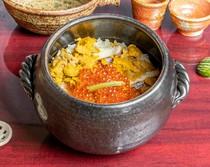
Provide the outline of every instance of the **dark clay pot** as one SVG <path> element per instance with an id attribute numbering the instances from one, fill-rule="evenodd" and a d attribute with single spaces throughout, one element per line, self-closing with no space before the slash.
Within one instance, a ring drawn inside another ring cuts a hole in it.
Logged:
<path id="1" fill-rule="evenodd" d="M 123 16 L 108 14 L 98 14 L 87 16 L 70 22 L 60 28 L 52 34 L 46 42 L 39 55 L 29 55 L 23 63 L 19 74 L 20 74 L 21 83 L 28 96 L 33 100 L 37 113 L 44 124 L 51 133 L 59 140 L 70 147 L 83 152 L 95 154 L 115 154 L 124 152 L 135 148 L 143 144 L 153 137 L 161 128 L 167 120 L 171 111 L 187 94 L 189 90 L 189 78 L 183 66 L 179 63 L 170 57 L 168 49 L 156 33 L 146 26 L 131 18 Z M 155 64 L 161 71 L 160 75 L 157 81 L 149 91 L 134 99 L 122 103 L 105 105 L 86 102 L 72 97 L 55 84 L 49 73 L 48 64 L 57 51 L 68 44 L 73 43 L 76 38 L 82 38 L 87 36 L 104 38 L 112 40 L 123 41 L 127 44 L 132 43 L 143 49 L 150 54 L 151 58 Z"/>

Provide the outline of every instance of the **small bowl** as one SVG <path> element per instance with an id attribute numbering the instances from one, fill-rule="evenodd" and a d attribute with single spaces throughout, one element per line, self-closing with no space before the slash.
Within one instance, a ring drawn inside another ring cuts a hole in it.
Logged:
<path id="1" fill-rule="evenodd" d="M 208 0 L 171 0 L 169 3 L 169 9 L 171 17 L 173 22 L 176 26 L 178 28 L 178 32 L 186 36 L 197 36 L 202 34 L 204 29 L 210 24 L 210 1 Z"/>
<path id="2" fill-rule="evenodd" d="M 141 1 L 137 0 L 132 0 L 132 10 L 134 18 L 146 25 L 150 27 L 152 30 L 156 30 L 161 26 L 163 18 L 164 18 L 165 13 L 167 6 L 169 2 L 169 0 L 155 0 L 157 1 L 151 0 L 145 0 Z"/>
<path id="3" fill-rule="evenodd" d="M 143 144 L 153 137 L 158 132 L 168 119 L 172 108 L 176 107 L 179 102 L 183 100 L 189 90 L 189 78 L 183 66 L 179 63 L 171 58 L 168 50 L 166 46 L 157 34 L 145 25 L 131 18 L 123 16 L 110 14 L 99 14 L 83 17 L 72 21 L 66 24 L 54 32 L 49 38 L 38 55 L 36 54 L 28 56 L 22 66 L 19 72 L 21 84 L 29 97 L 33 100 L 35 108 L 39 117 L 47 128 L 56 138 L 70 147 L 83 152 L 95 154 L 118 154 L 135 148 Z M 160 75 L 157 81 L 150 90 L 135 98 L 124 102 L 112 104 L 102 104 L 90 103 L 76 98 L 70 95 L 57 85 L 53 80 L 49 72 L 48 63 L 61 48 L 66 46 L 75 42 L 75 39 L 87 37 L 87 36 L 104 39 L 115 40 L 129 44 L 134 44 L 148 52 L 156 67 L 160 69 Z"/>
<path id="4" fill-rule="evenodd" d="M 120 4 L 120 0 L 106 0 L 108 1 L 100 0 L 88 0 L 72 1 L 68 3 L 62 0 L 3 0 L 5 6 L 8 12 L 20 26 L 32 32 L 44 35 L 49 35 L 53 32 L 59 27 L 63 25 L 67 22 L 82 16 L 89 15 L 94 11 L 97 6 L 114 5 L 118 6 Z"/>

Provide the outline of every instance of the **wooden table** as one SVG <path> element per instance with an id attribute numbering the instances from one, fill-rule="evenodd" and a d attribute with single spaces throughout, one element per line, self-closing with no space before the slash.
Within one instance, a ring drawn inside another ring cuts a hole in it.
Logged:
<path id="1" fill-rule="evenodd" d="M 210 55 L 210 26 L 205 30 L 202 36 L 191 38 L 180 35 L 171 21 L 168 11 L 165 16 L 161 28 L 156 31 L 168 47 L 173 58 L 181 62 L 186 68 L 191 80 L 190 91 L 186 98 L 173 110 L 166 124 L 157 135 L 144 145 L 134 150 L 121 154 L 109 156 L 103 156 L 91 155 L 79 152 L 67 147 L 59 142 L 51 135 L 41 123 L 36 114 L 31 101 L 27 97 L 24 92 L 19 83 L 18 72 L 22 61 L 24 61 L 26 55 L 39 52 L 48 37 L 31 33 L 18 26 L 7 12 L 1 0 L 0 5 L 0 120 L 4 121 L 10 124 L 13 130 L 13 136 L 11 140 L 7 145 L 0 147 L 0 166 L 9 166 L 13 167 L 18 165 L 23 166 L 57 166 L 88 167 L 92 166 L 101 167 L 116 167 L 165 166 L 173 166 L 177 167 L 182 166 L 200 166 L 205 167 L 210 166 L 210 80 L 203 78 L 196 74 L 196 67 L 198 62 L 203 58 Z M 115 7 L 109 6 L 97 8 L 94 12 L 105 12 L 116 13 L 132 17 L 131 2 L 127 0 L 121 0 L 121 7 Z"/>

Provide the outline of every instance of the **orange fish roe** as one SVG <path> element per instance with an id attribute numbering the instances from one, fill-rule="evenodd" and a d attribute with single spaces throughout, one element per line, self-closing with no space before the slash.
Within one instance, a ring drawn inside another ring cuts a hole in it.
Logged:
<path id="1" fill-rule="evenodd" d="M 106 104 L 111 103 L 116 103 L 126 101 L 136 97 L 140 95 L 140 91 L 135 88 L 130 86 L 130 82 L 127 76 L 123 76 L 123 75 L 116 71 L 116 69 L 113 65 L 109 64 L 105 65 L 98 63 L 92 70 L 90 69 L 82 69 L 80 72 L 79 78 L 79 82 L 75 85 L 68 84 L 67 87 L 69 94 L 75 97 L 85 101 L 96 103 Z M 108 82 L 110 81 L 122 81 L 126 84 L 119 86 L 107 87 L 91 92 L 86 88 L 89 86 L 95 85 L 101 83 Z"/>

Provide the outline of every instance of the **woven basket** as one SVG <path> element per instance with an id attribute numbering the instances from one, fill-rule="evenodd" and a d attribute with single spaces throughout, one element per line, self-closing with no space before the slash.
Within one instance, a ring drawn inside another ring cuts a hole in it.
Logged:
<path id="1" fill-rule="evenodd" d="M 35 33 L 45 35 L 49 35 L 53 33 L 57 28 L 70 21 L 77 18 L 91 14 L 97 6 L 114 5 L 118 6 L 120 4 L 120 0 L 80 0 L 76 1 L 58 0 L 32 0 L 34 1 L 28 0 L 3 0 L 5 6 L 8 12 L 19 25 L 28 30 Z"/>

